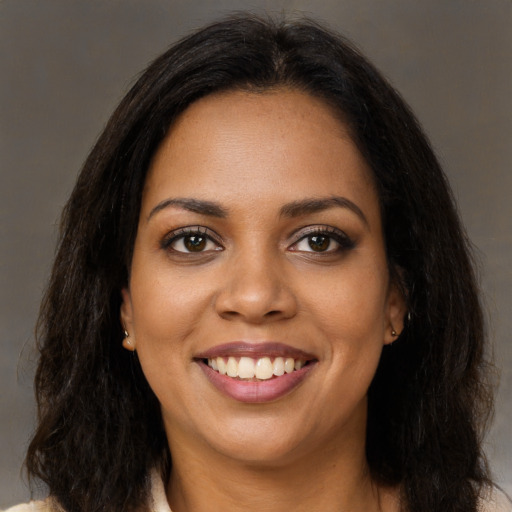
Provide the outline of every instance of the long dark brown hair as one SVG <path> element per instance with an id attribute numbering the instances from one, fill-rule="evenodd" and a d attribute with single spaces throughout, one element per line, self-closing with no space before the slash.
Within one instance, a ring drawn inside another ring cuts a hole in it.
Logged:
<path id="1" fill-rule="evenodd" d="M 58 251 L 40 314 L 38 333 L 40 360 L 35 381 L 40 423 L 28 450 L 26 462 L 29 474 L 47 483 L 50 492 L 68 512 L 131 511 L 148 504 L 148 472 L 155 466 L 168 475 L 172 464 L 157 400 L 144 377 L 136 356 L 122 348 L 123 333 L 119 318 L 121 289 L 126 286 L 139 215 L 141 196 L 150 160 L 175 118 L 195 100 L 217 91 L 294 88 L 322 99 L 349 125 L 353 139 L 371 167 L 379 195 L 390 271 L 403 287 L 409 312 L 404 331 L 393 345 L 385 348 L 369 393 L 367 457 L 373 479 L 383 484 L 399 485 L 405 512 L 476 512 L 480 488 L 490 482 L 481 445 L 483 430 L 492 402 L 487 373 L 483 319 L 469 246 L 445 177 L 425 136 L 407 105 L 381 75 L 348 41 L 311 21 L 276 21 L 240 15 L 211 25 L 178 42 L 148 67 L 115 111 L 87 159 L 63 213 Z"/>

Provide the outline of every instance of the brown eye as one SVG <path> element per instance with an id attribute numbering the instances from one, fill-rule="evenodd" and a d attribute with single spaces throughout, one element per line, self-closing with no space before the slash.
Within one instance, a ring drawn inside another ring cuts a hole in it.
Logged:
<path id="1" fill-rule="evenodd" d="M 307 237 L 309 247 L 316 252 L 322 252 L 326 251 L 329 247 L 331 242 L 331 238 L 323 235 L 315 235 Z"/>
<path id="2" fill-rule="evenodd" d="M 215 240 L 213 236 L 206 233 L 205 228 L 200 227 L 191 229 L 187 228 L 181 229 L 171 234 L 162 241 L 162 249 L 176 253 L 180 253 L 187 254 L 209 252 L 223 250 L 222 246 Z"/>
<path id="3" fill-rule="evenodd" d="M 350 238 L 342 231 L 336 228 L 329 226 L 321 226 L 317 227 L 311 227 L 306 230 L 306 233 L 302 232 L 302 236 L 293 244 L 288 249 L 293 252 L 326 254 L 327 255 L 341 254 L 345 251 L 352 249 L 355 245 L 354 241 Z"/>
<path id="4" fill-rule="evenodd" d="M 199 252 L 203 251 L 206 247 L 207 243 L 207 237 L 200 235 L 190 235 L 183 238 L 183 244 L 186 249 L 190 252 Z"/>

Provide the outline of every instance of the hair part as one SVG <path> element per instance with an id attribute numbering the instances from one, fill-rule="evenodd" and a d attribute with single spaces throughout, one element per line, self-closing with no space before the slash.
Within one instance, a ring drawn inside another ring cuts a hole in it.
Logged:
<path id="1" fill-rule="evenodd" d="M 422 130 L 407 105 L 378 72 L 347 40 L 308 20 L 286 22 L 241 15 L 212 24 L 178 42 L 147 68 L 116 109 L 85 163 L 62 216 L 58 253 L 41 309 L 37 332 L 40 360 L 35 380 L 39 422 L 25 462 L 30 476 L 44 480 L 52 494 L 66 511 L 135 510 L 147 504 L 148 472 L 155 466 L 168 476 L 171 462 L 158 402 L 145 379 L 136 355 L 122 348 L 123 331 L 119 318 L 121 289 L 127 285 L 144 184 L 150 161 L 175 119 L 193 102 L 212 93 L 231 90 L 266 91 L 285 87 L 299 90 L 324 100 L 347 125 L 354 140 L 372 170 L 381 206 L 387 255 L 391 272 L 406 294 L 410 318 L 398 340 L 385 349 L 369 392 L 367 457 L 372 477 L 380 483 L 401 486 L 404 511 L 476 512 L 481 486 L 491 483 L 481 446 L 484 424 L 493 402 L 487 378 L 484 326 L 469 244 L 459 219 L 447 181 Z"/>

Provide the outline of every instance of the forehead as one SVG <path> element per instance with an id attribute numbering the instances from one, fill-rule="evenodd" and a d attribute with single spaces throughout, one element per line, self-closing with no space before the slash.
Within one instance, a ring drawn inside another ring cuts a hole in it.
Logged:
<path id="1" fill-rule="evenodd" d="M 152 203 L 165 199 L 169 195 L 193 197 L 231 201 L 236 197 L 254 201 L 263 196 L 271 196 L 283 202 L 296 199 L 300 195 L 324 197 L 344 192 L 357 196 L 370 196 L 376 200 L 370 169 L 350 136 L 349 129 L 324 101 L 298 91 L 284 89 L 264 92 L 232 91 L 210 95 L 197 101 L 187 108 L 172 126 L 153 158 L 147 177 L 143 200 L 143 210 L 148 200 Z"/>

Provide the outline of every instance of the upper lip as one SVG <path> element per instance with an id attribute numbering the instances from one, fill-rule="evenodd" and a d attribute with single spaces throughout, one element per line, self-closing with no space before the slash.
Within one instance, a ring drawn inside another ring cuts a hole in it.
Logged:
<path id="1" fill-rule="evenodd" d="M 236 341 L 215 346 L 195 356 L 196 359 L 210 359 L 218 357 L 251 357 L 256 359 L 263 357 L 287 357 L 304 360 L 312 360 L 317 358 L 314 355 L 288 345 L 278 342 L 264 342 L 252 343 L 241 341 Z"/>

